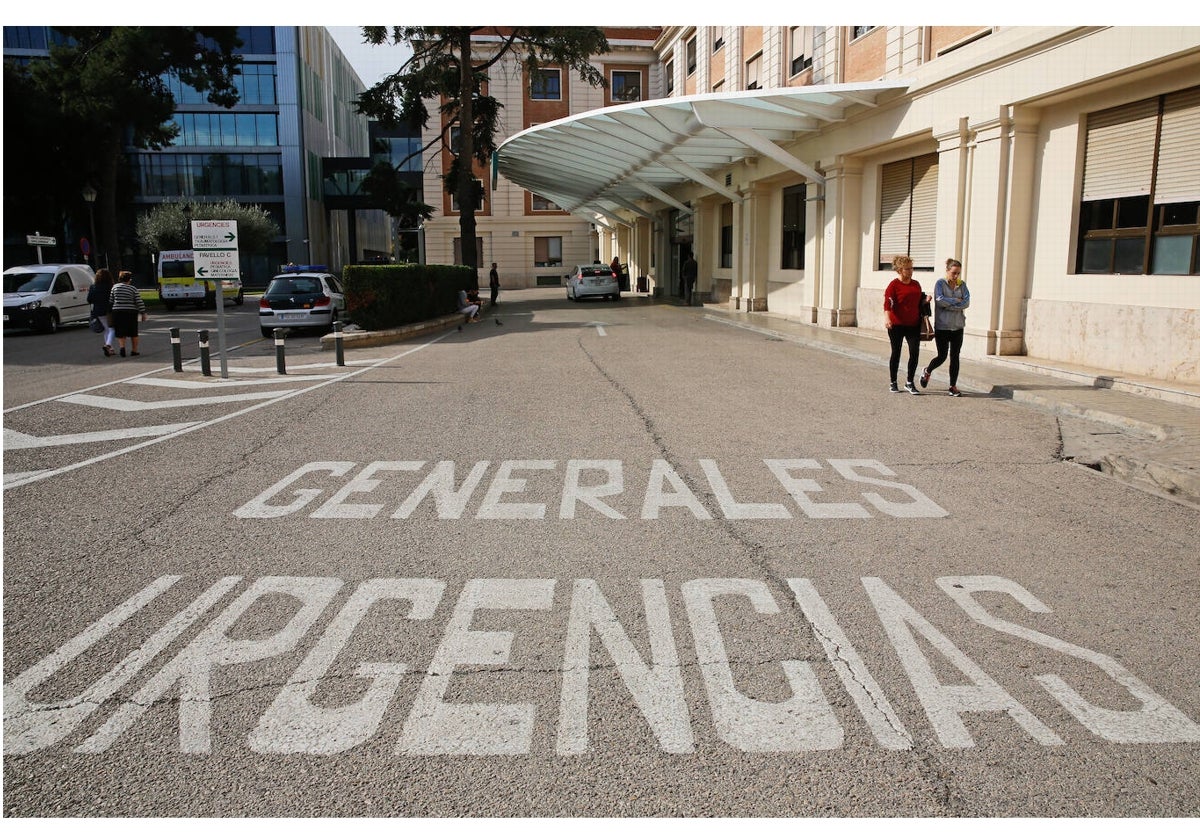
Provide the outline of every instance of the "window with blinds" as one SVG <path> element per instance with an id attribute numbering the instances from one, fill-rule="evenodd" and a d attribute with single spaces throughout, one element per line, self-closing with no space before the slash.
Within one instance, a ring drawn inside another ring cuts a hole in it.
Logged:
<path id="1" fill-rule="evenodd" d="M 882 166 L 878 261 L 878 268 L 883 270 L 891 267 L 894 255 L 907 255 L 912 258 L 915 270 L 933 270 L 936 263 L 935 244 L 937 201 L 938 153 L 930 154 L 890 163 Z"/>
<path id="2" fill-rule="evenodd" d="M 1088 114 L 1076 273 L 1085 274 L 1200 274 L 1200 88 L 1192 88 Z"/>

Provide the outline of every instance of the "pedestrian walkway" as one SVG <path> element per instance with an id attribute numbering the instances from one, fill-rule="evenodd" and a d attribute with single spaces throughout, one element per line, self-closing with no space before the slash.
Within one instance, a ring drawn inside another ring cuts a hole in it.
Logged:
<path id="1" fill-rule="evenodd" d="M 1200 508 L 1200 383 L 1166 382 L 1027 357 L 994 357 L 971 359 L 962 358 L 958 384 L 966 395 L 979 394 L 1012 400 L 1058 415 L 1063 437 L 1063 457 L 1094 468 L 1139 487 Z M 683 307 L 698 318 L 752 331 L 877 365 L 884 370 L 879 377 L 880 389 L 885 388 L 889 346 L 885 333 L 857 328 L 824 328 L 767 312 L 751 313 L 730 309 L 727 304 L 706 304 L 698 307 Z M 929 392 L 934 393 L 947 387 L 945 365 L 936 372 Z"/>

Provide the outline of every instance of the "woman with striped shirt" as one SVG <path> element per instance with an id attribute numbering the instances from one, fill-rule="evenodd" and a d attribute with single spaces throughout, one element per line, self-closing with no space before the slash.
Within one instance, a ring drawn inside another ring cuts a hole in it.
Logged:
<path id="1" fill-rule="evenodd" d="M 132 285 L 132 274 L 128 271 L 119 271 L 117 283 L 113 287 L 110 298 L 111 302 L 111 320 L 116 333 L 120 356 L 126 356 L 125 339 L 129 338 L 131 342 L 131 356 L 140 355 L 139 350 L 138 321 L 146 321 L 148 316 L 145 303 L 137 289 Z"/>

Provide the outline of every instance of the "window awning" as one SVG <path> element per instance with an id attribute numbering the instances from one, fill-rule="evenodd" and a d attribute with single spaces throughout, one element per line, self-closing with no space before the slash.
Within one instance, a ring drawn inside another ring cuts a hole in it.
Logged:
<path id="1" fill-rule="evenodd" d="M 907 81 L 883 81 L 695 95 L 615 105 L 525 129 L 498 146 L 493 169 L 513 182 L 590 221 L 604 224 L 625 212 L 648 218 L 650 214 L 635 202 L 648 197 L 689 213 L 690 209 L 668 193 L 674 186 L 693 181 L 736 202 L 743 197 L 724 183 L 725 171 L 736 161 L 753 155 L 769 158 L 821 185 L 825 178 L 812 165 L 793 156 L 783 147 L 804 135 L 845 119 L 848 109 L 875 106 L 881 94 L 907 89 Z"/>

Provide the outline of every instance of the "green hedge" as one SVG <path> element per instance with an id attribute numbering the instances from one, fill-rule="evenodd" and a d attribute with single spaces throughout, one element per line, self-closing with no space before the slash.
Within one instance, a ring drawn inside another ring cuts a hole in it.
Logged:
<path id="1" fill-rule="evenodd" d="M 467 266 L 455 265 L 391 264 L 385 265 L 352 265 L 344 267 L 343 276 L 349 320 L 366 330 L 380 330 L 426 320 L 457 312 L 457 291 L 475 288 L 477 282 L 475 270 Z"/>

